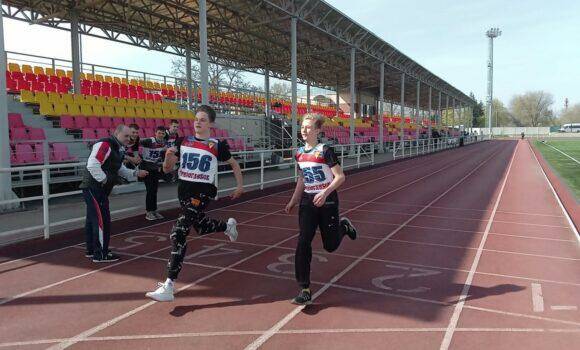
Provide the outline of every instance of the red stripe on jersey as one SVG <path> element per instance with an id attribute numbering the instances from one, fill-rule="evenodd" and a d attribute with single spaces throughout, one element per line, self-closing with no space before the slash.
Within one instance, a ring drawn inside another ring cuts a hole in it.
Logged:
<path id="1" fill-rule="evenodd" d="M 217 143 L 215 142 L 211 142 L 213 143 L 213 147 L 208 147 L 210 146 L 202 142 L 196 141 L 186 141 L 182 143 L 182 146 L 190 147 L 199 149 L 204 150 L 213 154 L 213 155 L 217 157 L 218 156 Z"/>
<path id="2" fill-rule="evenodd" d="M 101 142 L 101 144 L 95 158 L 99 161 L 99 163 L 103 164 L 106 159 L 108 154 L 110 150 L 110 146 L 108 142 Z"/>
<path id="3" fill-rule="evenodd" d="M 300 162 L 310 162 L 321 163 L 325 163 L 325 161 L 324 157 L 320 156 L 318 156 L 318 157 L 313 154 L 309 154 L 303 153 L 297 155 L 297 161 Z"/>

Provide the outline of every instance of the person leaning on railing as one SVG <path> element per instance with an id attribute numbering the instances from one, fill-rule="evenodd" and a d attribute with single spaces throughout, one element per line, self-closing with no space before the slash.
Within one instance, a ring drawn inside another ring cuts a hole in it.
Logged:
<path id="1" fill-rule="evenodd" d="M 94 144 L 85 169 L 80 187 L 87 207 L 85 230 L 86 244 L 86 256 L 96 263 L 118 261 L 119 257 L 109 251 L 110 230 L 111 222 L 108 196 L 115 185 L 120 183 L 121 179 L 133 180 L 137 177 L 147 176 L 148 172 L 144 170 L 132 170 L 123 165 L 124 153 L 124 147 L 130 143 L 130 128 L 124 125 L 119 125 L 113 135 L 100 140 Z"/>

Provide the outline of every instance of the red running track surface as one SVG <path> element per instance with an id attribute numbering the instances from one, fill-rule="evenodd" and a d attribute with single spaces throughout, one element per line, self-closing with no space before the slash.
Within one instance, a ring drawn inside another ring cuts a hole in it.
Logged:
<path id="1" fill-rule="evenodd" d="M 174 303 L 155 303 L 143 296 L 163 278 L 169 249 L 168 238 L 171 221 L 116 234 L 111 243 L 124 259 L 112 265 L 94 265 L 84 258 L 82 244 L 19 259 L 3 257 L 0 266 L 0 348 L 26 349 L 179 348 L 212 349 L 450 349 L 573 349 L 580 345 L 580 247 L 577 238 L 525 141 L 493 141 L 404 161 L 350 175 L 340 193 L 341 209 L 358 228 L 360 237 L 355 241 L 345 240 L 335 254 L 323 252 L 319 238 L 315 238 L 312 274 L 315 304 L 302 309 L 288 302 L 298 292 L 293 276 L 293 255 L 297 231 L 297 214 L 285 215 L 282 210 L 292 191 L 284 191 L 213 210 L 211 215 L 224 218 L 235 216 L 241 224 L 239 241 L 231 244 L 222 233 L 199 237 L 190 235 L 188 256 L 177 286 L 179 290 Z"/>

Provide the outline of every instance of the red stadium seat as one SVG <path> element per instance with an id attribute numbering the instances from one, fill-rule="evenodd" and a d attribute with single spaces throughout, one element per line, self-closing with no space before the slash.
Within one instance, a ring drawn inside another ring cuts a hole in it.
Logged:
<path id="1" fill-rule="evenodd" d="M 24 128 L 25 126 L 23 122 L 21 114 L 15 113 L 8 113 L 9 126 L 11 129 L 14 128 Z"/>
<path id="2" fill-rule="evenodd" d="M 31 128 L 29 131 L 29 136 L 30 140 L 35 140 L 33 141 L 41 140 L 45 140 L 46 138 L 45 134 L 44 129 L 40 128 Z"/>
<path id="3" fill-rule="evenodd" d="M 29 140 L 29 136 L 27 132 L 26 128 L 13 128 L 15 129 L 11 129 L 10 139 L 13 140 L 17 141 L 20 140 Z"/>
<path id="4" fill-rule="evenodd" d="M 88 123 L 88 127 L 95 129 L 101 128 L 102 126 L 100 118 L 96 117 L 90 117 L 88 118 L 87 119 Z"/>
<path id="5" fill-rule="evenodd" d="M 110 136 L 109 131 L 108 129 L 103 128 L 99 128 L 97 129 L 96 130 L 96 134 L 97 138 L 101 139 L 102 138 L 106 138 Z"/>
<path id="6" fill-rule="evenodd" d="M 77 160 L 77 158 L 73 156 L 70 155 L 68 148 L 65 144 L 59 143 L 54 143 L 53 145 L 52 143 L 53 152 L 51 152 L 51 161 L 62 162 L 73 161 Z"/>
<path id="7" fill-rule="evenodd" d="M 60 126 L 61 128 L 70 129 L 75 129 L 75 122 L 73 117 L 72 116 L 64 115 L 60 117 Z"/>

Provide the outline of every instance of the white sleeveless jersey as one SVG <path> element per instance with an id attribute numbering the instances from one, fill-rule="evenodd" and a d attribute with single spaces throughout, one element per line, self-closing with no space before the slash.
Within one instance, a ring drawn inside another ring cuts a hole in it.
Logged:
<path id="1" fill-rule="evenodd" d="M 327 188 L 333 180 L 334 176 L 329 166 L 326 162 L 324 156 L 324 144 L 320 143 L 315 147 L 307 151 L 302 147 L 297 150 L 296 159 L 303 175 L 304 185 L 304 192 L 317 194 Z"/>
<path id="2" fill-rule="evenodd" d="M 192 182 L 208 183 L 213 184 L 218 170 L 218 140 L 214 139 L 210 139 L 203 141 L 197 140 L 193 137 L 186 137 L 181 144 L 179 151 L 180 153 L 180 163 L 178 172 L 178 176 L 180 180 Z"/>
<path id="3" fill-rule="evenodd" d="M 142 146 L 142 157 L 144 161 L 157 164 L 162 164 L 164 156 L 167 148 L 164 142 L 158 142 L 155 137 L 150 137 L 152 138 L 142 139 L 140 142 Z"/>

